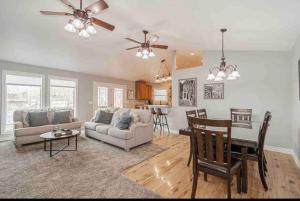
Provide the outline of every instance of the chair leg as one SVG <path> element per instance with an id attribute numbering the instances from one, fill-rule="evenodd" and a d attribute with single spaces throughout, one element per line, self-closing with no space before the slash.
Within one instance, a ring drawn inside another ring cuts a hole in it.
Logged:
<path id="1" fill-rule="evenodd" d="M 193 180 L 192 191 L 191 198 L 194 199 L 195 199 L 196 192 L 197 190 L 198 176 L 198 171 L 196 171 L 193 176 Z"/>
<path id="2" fill-rule="evenodd" d="M 258 166 L 260 178 L 266 192 L 268 189 L 268 187 L 264 173 L 263 166 L 263 159 L 258 159 Z"/>
<path id="3" fill-rule="evenodd" d="M 204 179 L 207 183 L 207 173 L 204 172 Z"/>
<path id="4" fill-rule="evenodd" d="M 268 172 L 267 165 L 267 161 L 265 155 L 263 155 L 263 159 L 264 171 L 267 172 Z"/>
<path id="5" fill-rule="evenodd" d="M 190 166 L 191 161 L 192 157 L 192 137 L 190 137 L 190 152 L 188 161 L 187 166 Z"/>
<path id="6" fill-rule="evenodd" d="M 162 132 L 162 128 L 161 115 L 158 115 L 159 122 L 160 130 L 160 135 Z"/>
<path id="7" fill-rule="evenodd" d="M 230 199 L 231 199 L 231 176 L 227 178 L 227 198 Z"/>
<path id="8" fill-rule="evenodd" d="M 168 130 L 168 134 L 170 134 L 170 130 L 168 124 L 167 118 L 165 114 L 164 116 L 165 118 L 165 122 Z"/>
<path id="9" fill-rule="evenodd" d="M 241 175 L 242 177 L 241 173 L 241 169 L 240 168 L 237 174 L 237 192 L 240 194 L 242 190 L 241 185 Z"/>
<path id="10" fill-rule="evenodd" d="M 153 115 L 153 120 L 155 125 L 154 129 L 154 133 L 156 131 L 157 121 L 157 115 Z"/>

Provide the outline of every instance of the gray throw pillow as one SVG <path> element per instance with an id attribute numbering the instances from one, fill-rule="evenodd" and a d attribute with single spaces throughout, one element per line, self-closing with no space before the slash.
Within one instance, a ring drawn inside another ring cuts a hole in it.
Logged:
<path id="1" fill-rule="evenodd" d="M 48 119 L 47 112 L 30 112 L 28 113 L 29 123 L 30 127 L 35 127 L 47 125 L 49 124 Z"/>
<path id="2" fill-rule="evenodd" d="M 111 113 L 103 111 L 99 111 L 96 116 L 95 121 L 95 123 L 97 123 L 110 124 L 112 120 L 113 114 L 114 113 Z"/>
<path id="3" fill-rule="evenodd" d="M 121 116 L 119 121 L 116 126 L 121 130 L 129 129 L 130 125 L 132 121 L 132 118 L 130 114 L 130 111 L 123 113 Z"/>
<path id="4" fill-rule="evenodd" d="M 71 123 L 70 120 L 70 111 L 55 111 L 53 117 L 53 124 L 58 124 Z"/>

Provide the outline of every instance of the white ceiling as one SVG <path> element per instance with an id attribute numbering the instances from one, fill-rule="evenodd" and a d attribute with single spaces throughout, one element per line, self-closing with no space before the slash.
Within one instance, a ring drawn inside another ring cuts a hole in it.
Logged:
<path id="1" fill-rule="evenodd" d="M 166 58 L 170 64 L 170 51 L 178 49 L 188 49 L 192 48 L 204 50 L 219 50 L 221 44 L 219 29 L 226 26 L 229 30 L 226 34 L 226 49 L 235 50 L 263 50 L 282 51 L 290 50 L 294 44 L 300 32 L 300 0 L 171 0 L 106 0 L 110 8 L 96 16 L 116 26 L 115 32 L 110 32 L 98 27 L 98 34 L 88 39 L 79 38 L 76 34 L 66 33 L 63 28 L 69 17 L 44 16 L 39 13 L 40 10 L 67 11 L 69 9 L 57 0 L 0 0 L 0 59 L 48 67 L 75 71 L 130 80 L 144 79 L 149 81 L 153 79 L 158 70 L 161 58 Z M 135 50 L 127 52 L 123 49 L 136 45 L 123 39 L 127 37 L 142 40 L 143 35 L 140 31 L 146 29 L 161 36 L 159 43 L 169 45 L 169 51 L 156 50 L 157 58 L 146 61 L 135 57 Z M 84 0 L 85 6 L 97 0 Z M 73 4 L 78 6 L 80 0 L 70 0 Z"/>

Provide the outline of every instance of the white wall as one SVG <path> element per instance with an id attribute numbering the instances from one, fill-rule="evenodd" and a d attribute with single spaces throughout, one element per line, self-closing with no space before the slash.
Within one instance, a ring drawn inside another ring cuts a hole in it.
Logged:
<path id="1" fill-rule="evenodd" d="M 300 98 L 299 89 L 299 76 L 298 65 L 298 61 L 300 58 L 300 36 L 291 52 L 292 75 L 292 79 L 293 83 L 292 87 L 293 93 L 292 101 L 293 119 L 293 125 L 292 129 L 293 137 L 294 141 L 293 142 L 294 150 L 296 154 L 300 161 L 300 112 L 300 103 L 299 96 Z"/>
<path id="2" fill-rule="evenodd" d="M 135 89 L 135 84 L 131 81 L 127 81 L 105 77 L 96 76 L 88 74 L 80 73 L 73 72 L 35 66 L 29 65 L 10 62 L 0 60 L 0 82 L 2 85 L 2 74 L 3 70 L 8 70 L 24 72 L 40 74 L 45 75 L 46 81 L 48 78 L 48 76 L 57 76 L 74 78 L 78 80 L 78 96 L 77 111 L 79 119 L 83 122 L 90 119 L 93 114 L 93 104 L 88 103 L 93 100 L 93 85 L 94 81 L 126 85 L 128 89 Z M 126 101 L 126 106 L 129 107 L 129 106 L 134 107 L 134 101 Z M 2 103 L 2 94 L 0 91 L 0 113 L 1 115 Z M 47 87 L 47 80 L 44 84 L 45 90 Z M 1 128 L 1 119 L 0 121 L 0 130 Z M 0 87 L 0 90 L 2 90 L 2 87 Z M 47 97 L 42 97 L 45 98 Z"/>
<path id="3" fill-rule="evenodd" d="M 175 69 L 175 58 L 174 60 L 172 77 L 173 79 L 173 108 L 170 114 L 170 122 L 172 130 L 177 130 L 187 126 L 185 111 L 190 110 L 195 108 L 178 107 L 178 79 L 197 77 L 197 104 L 198 108 L 206 108 L 209 117 L 230 118 L 230 108 L 234 107 L 239 108 L 253 108 L 254 119 L 259 120 L 263 119 L 264 112 L 268 110 L 272 112 L 272 119 L 271 124 L 266 141 L 267 145 L 275 146 L 285 148 L 293 148 L 293 139 L 291 121 L 292 121 L 291 112 L 292 95 L 291 90 L 292 83 L 291 78 L 290 57 L 288 52 L 254 51 L 225 51 L 228 64 L 237 64 L 241 77 L 238 81 L 225 81 L 225 96 L 224 100 L 204 100 L 203 96 L 204 84 L 209 82 L 206 80 L 210 67 L 219 65 L 220 61 L 221 53 L 214 51 L 206 51 L 204 54 L 204 66 L 192 69 L 178 70 Z"/>

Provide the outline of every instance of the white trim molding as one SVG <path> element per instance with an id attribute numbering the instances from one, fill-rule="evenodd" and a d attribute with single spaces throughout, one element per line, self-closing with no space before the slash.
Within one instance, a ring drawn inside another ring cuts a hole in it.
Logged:
<path id="1" fill-rule="evenodd" d="M 284 148 L 273 146 L 271 146 L 265 145 L 265 149 L 271 151 L 287 154 L 291 155 L 298 168 L 300 168 L 300 161 L 296 154 L 294 150 L 288 148 Z"/>

